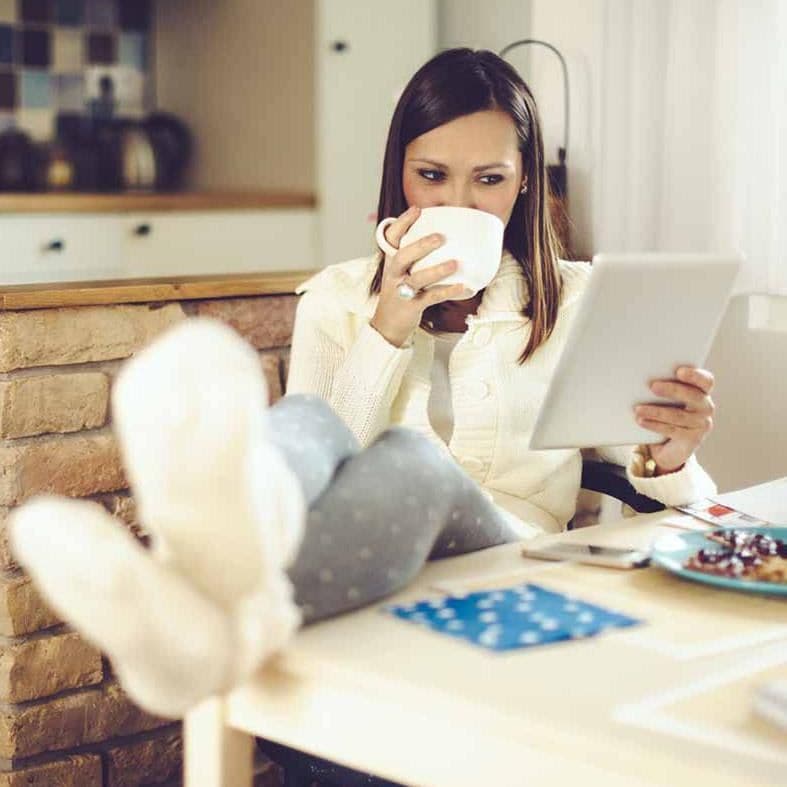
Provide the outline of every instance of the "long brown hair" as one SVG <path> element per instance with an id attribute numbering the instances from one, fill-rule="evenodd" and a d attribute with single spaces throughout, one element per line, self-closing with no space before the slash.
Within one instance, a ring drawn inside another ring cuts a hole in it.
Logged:
<path id="1" fill-rule="evenodd" d="M 561 283 L 558 261 L 561 249 L 550 219 L 548 204 L 548 188 L 541 130 L 536 105 L 532 93 L 513 67 L 491 51 L 456 48 L 441 52 L 420 68 L 403 91 L 393 115 L 387 140 L 377 214 L 378 222 L 389 216 L 398 216 L 407 209 L 402 179 L 405 150 L 408 144 L 419 136 L 458 117 L 486 110 L 502 110 L 510 116 L 516 128 L 523 165 L 523 178 L 527 184 L 526 193 L 518 195 L 504 235 L 504 245 L 521 266 L 530 291 L 530 300 L 522 315 L 531 318 L 531 334 L 519 362 L 527 360 L 550 335 L 557 320 Z M 380 292 L 384 260 L 382 255 L 369 292 L 373 294 Z"/>

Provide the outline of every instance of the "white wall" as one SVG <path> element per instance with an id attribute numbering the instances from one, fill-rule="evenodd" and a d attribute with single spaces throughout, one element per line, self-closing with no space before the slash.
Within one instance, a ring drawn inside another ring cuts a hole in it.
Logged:
<path id="1" fill-rule="evenodd" d="M 277 189 L 314 192 L 317 186 L 315 158 L 314 9 L 312 0 L 219 0 L 165 0 L 156 4 L 156 83 L 158 107 L 182 116 L 194 132 L 196 147 L 190 187 L 200 189 Z"/>
<path id="2" fill-rule="evenodd" d="M 387 134 L 396 103 L 410 77 L 436 52 L 436 5 L 434 0 L 400 0 L 386 4 L 364 0 L 316 0 L 317 55 L 316 104 L 317 189 L 319 194 L 322 262 L 328 264 L 369 254 L 374 250 L 373 233 Z M 341 40 L 348 46 L 338 54 L 331 44 Z"/>
<path id="3" fill-rule="evenodd" d="M 787 476 L 787 331 L 754 331 L 748 328 L 748 296 L 738 296 L 732 300 L 713 345 L 707 365 L 718 376 L 714 396 L 718 409 L 715 428 L 701 449 L 699 456 L 722 490 L 726 491 L 778 477 Z"/>
<path id="4" fill-rule="evenodd" d="M 529 33 L 532 0 L 438 0 L 438 42 L 441 49 L 463 46 L 482 49 L 487 49 L 498 52 L 506 45 L 516 40 L 528 37 Z"/>
<path id="5" fill-rule="evenodd" d="M 593 164 L 600 143 L 599 104 L 602 88 L 602 63 L 604 0 L 532 0 L 531 37 L 548 41 L 560 50 L 567 62 L 570 87 L 570 131 L 567 163 L 569 210 L 572 222 L 571 244 L 574 257 L 589 258 L 595 250 L 593 234 Z M 526 77 L 535 95 L 541 116 L 548 162 L 553 161 L 563 137 L 563 87 L 558 59 L 545 50 L 538 51 L 534 50 Z"/>

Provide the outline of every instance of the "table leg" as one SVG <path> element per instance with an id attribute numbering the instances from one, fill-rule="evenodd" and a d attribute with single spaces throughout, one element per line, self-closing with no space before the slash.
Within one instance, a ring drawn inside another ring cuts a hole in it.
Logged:
<path id="1" fill-rule="evenodd" d="M 253 775 L 253 736 L 226 726 L 223 698 L 211 698 L 193 709 L 184 720 L 184 787 L 251 787 Z"/>

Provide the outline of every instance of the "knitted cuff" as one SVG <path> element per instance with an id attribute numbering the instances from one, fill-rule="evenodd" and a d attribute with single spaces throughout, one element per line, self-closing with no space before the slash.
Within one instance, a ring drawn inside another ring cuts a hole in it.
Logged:
<path id="1" fill-rule="evenodd" d="M 636 456 L 632 456 L 627 468 L 627 478 L 637 492 L 662 503 L 667 506 L 683 505 L 709 497 L 717 492 L 717 487 L 708 474 L 701 466 L 693 454 L 681 470 L 656 477 L 646 478 L 636 475 L 638 470 Z"/>
<path id="2" fill-rule="evenodd" d="M 407 364 L 413 353 L 412 346 L 396 347 L 388 342 L 380 333 L 367 323 L 360 330 L 349 352 L 345 363 L 355 368 L 364 370 L 359 376 L 368 382 L 368 389 L 373 390 L 379 390 L 383 398 L 387 387 L 400 369 Z"/>

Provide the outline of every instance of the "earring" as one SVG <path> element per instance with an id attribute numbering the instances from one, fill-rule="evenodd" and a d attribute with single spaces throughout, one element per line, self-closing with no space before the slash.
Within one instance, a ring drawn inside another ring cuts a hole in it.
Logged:
<path id="1" fill-rule="evenodd" d="M 527 193 L 528 188 L 527 181 L 523 181 L 522 186 L 520 190 L 520 194 L 523 194 Z"/>

